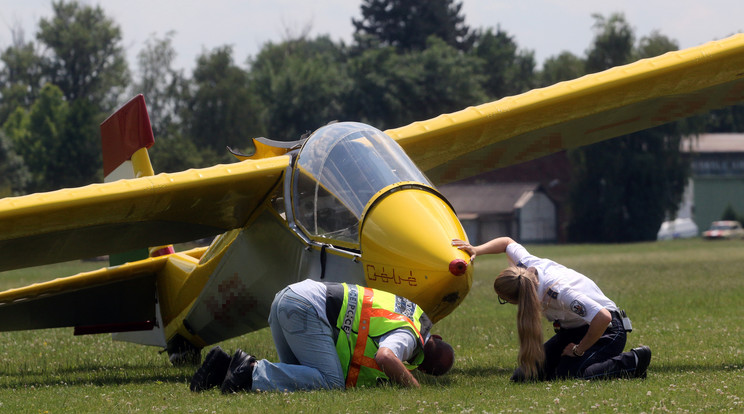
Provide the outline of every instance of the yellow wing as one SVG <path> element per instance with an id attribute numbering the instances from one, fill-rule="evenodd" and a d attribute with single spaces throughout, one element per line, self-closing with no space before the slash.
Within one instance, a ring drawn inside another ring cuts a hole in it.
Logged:
<path id="1" fill-rule="evenodd" d="M 188 241 L 222 233 L 230 229 L 241 227 L 253 211 L 266 197 L 279 180 L 289 163 L 289 156 L 285 155 L 174 173 L 112 182 L 0 200 L 0 271 L 121 252 L 143 247 Z"/>
<path id="2" fill-rule="evenodd" d="M 84 327 L 94 325 L 117 326 L 126 330 L 134 323 L 154 322 L 156 318 L 155 313 L 155 275 L 166 263 L 168 257 L 162 256 L 111 268 L 107 268 L 19 288 L 0 292 L 0 331 L 39 329 L 72 326 Z M 139 329 L 152 329 L 151 325 Z"/>
<path id="3" fill-rule="evenodd" d="M 387 131 L 434 183 L 441 184 L 532 159 L 565 149 L 581 146 L 659 125 L 709 110 L 744 102 L 744 33 L 726 39 L 644 60 L 504 99 Z"/>

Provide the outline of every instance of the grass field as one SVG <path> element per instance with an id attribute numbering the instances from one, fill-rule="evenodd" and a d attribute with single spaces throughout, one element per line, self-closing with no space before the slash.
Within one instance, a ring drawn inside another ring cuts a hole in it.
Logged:
<path id="1" fill-rule="evenodd" d="M 71 328 L 37 331 L 0 333 L 0 412 L 56 413 L 61 412 L 185 412 L 205 413 L 290 411 L 299 413 L 372 412 L 497 412 L 593 413 L 616 412 L 744 412 L 744 241 L 708 242 L 699 239 L 656 243 L 604 245 L 526 246 L 535 255 L 551 258 L 590 276 L 633 320 L 634 331 L 629 336 L 627 349 L 646 343 L 654 352 L 647 380 L 581 381 L 559 381 L 548 383 L 512 384 L 508 380 L 516 360 L 517 342 L 514 306 L 499 306 L 491 288 L 493 276 L 506 262 L 504 256 L 480 257 L 471 293 L 456 311 L 433 328 L 456 348 L 457 362 L 451 373 L 439 379 L 418 375 L 423 387 L 417 391 L 390 387 L 333 391 L 222 395 L 216 390 L 199 394 L 189 393 L 187 385 L 194 368 L 173 368 L 157 349 L 112 341 L 108 335 L 73 337 Z M 0 274 L 0 290 L 101 266 L 94 263 L 72 263 Z M 277 359 L 267 329 L 219 344 L 230 351 L 239 347 L 262 358 Z M 553 331 L 545 324 L 546 337 Z"/>

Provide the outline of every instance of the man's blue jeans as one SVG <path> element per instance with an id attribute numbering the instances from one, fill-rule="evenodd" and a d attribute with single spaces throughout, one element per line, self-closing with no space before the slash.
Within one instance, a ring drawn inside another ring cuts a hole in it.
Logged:
<path id="1" fill-rule="evenodd" d="M 273 363 L 264 359 L 257 362 L 254 369 L 252 390 L 257 391 L 277 390 L 282 391 L 345 388 L 345 380 L 336 350 L 331 328 L 319 315 L 309 301 L 294 292 L 288 287 L 275 295 L 269 315 L 269 323 L 276 348 L 281 362 Z"/>

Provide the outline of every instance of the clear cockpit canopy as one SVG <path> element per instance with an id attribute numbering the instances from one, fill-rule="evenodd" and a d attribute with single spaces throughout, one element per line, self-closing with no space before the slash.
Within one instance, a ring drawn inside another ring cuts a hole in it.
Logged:
<path id="1" fill-rule="evenodd" d="M 292 198 L 296 221 L 311 238 L 325 240 L 332 244 L 359 248 L 359 224 L 366 205 L 381 189 L 400 182 L 415 182 L 431 186 L 429 181 L 394 140 L 379 130 L 368 125 L 354 122 L 342 122 L 328 125 L 317 130 L 310 136 L 301 149 L 295 166 Z"/>

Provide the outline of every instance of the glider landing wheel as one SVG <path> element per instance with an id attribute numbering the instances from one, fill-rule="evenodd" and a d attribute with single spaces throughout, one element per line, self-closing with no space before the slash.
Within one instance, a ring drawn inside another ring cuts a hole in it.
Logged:
<path id="1" fill-rule="evenodd" d="M 174 366 L 199 365 L 201 362 L 201 348 L 197 347 L 186 340 L 181 335 L 176 335 L 175 337 L 168 341 L 166 349 L 171 363 Z"/>

